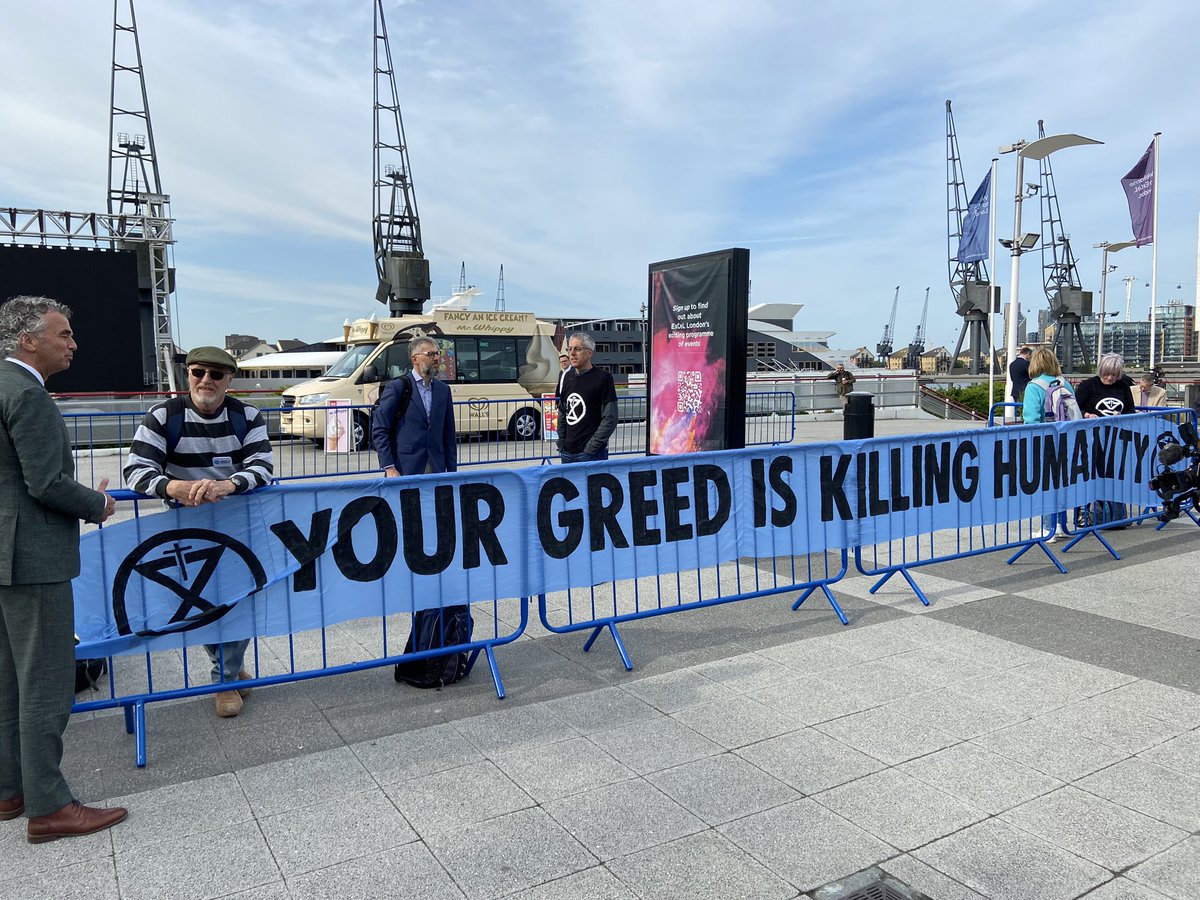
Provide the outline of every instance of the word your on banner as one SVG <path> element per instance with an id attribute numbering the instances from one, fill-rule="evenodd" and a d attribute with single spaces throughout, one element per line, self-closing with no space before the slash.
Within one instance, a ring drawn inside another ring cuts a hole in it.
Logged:
<path id="1" fill-rule="evenodd" d="M 75 583 L 77 629 L 88 655 L 108 655 L 299 632 L 357 618 L 403 613 L 436 605 L 499 600 L 706 567 L 741 558 L 792 556 L 884 542 L 933 531 L 1005 522 L 1084 505 L 1094 499 L 1156 498 L 1147 487 L 1157 436 L 1170 426 L 1159 417 L 1135 415 L 1097 420 L 856 441 L 367 481 L 278 485 L 218 504 L 148 515 L 87 534 L 81 544 L 84 570 Z"/>

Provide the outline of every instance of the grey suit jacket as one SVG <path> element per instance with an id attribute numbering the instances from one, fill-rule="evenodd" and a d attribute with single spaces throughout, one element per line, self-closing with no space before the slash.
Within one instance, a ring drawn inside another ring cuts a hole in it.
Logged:
<path id="1" fill-rule="evenodd" d="M 80 573 L 79 521 L 100 522 L 105 506 L 105 496 L 76 482 L 70 442 L 63 418 L 45 388 L 26 369 L 0 358 L 0 585 L 39 584 L 69 581 Z"/>

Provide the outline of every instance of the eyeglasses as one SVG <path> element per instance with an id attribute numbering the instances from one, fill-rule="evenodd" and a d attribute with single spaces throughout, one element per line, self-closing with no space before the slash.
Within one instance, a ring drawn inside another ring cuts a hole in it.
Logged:
<path id="1" fill-rule="evenodd" d="M 570 347 L 567 352 L 570 353 L 574 353 L 591 352 L 588 348 L 584 347 Z"/>
<path id="2" fill-rule="evenodd" d="M 190 375 L 198 381 L 203 380 L 206 374 L 215 382 L 219 382 L 232 375 L 232 373 L 220 370 L 207 369 L 196 367 L 189 370 Z"/>
<path id="3" fill-rule="evenodd" d="M 416 356 L 439 357 L 441 355 L 440 351 L 433 350 L 415 354 Z"/>

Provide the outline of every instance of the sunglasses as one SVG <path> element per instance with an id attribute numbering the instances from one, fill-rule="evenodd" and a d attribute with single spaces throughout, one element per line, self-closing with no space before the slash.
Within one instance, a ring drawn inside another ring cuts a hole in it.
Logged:
<path id="1" fill-rule="evenodd" d="M 193 367 L 189 371 L 191 376 L 197 380 L 202 380 L 206 374 L 215 382 L 220 382 L 232 374 L 225 371 Z"/>

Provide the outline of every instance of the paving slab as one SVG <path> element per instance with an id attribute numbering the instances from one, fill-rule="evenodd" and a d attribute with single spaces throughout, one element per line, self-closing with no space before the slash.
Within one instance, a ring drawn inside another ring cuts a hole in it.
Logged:
<path id="1" fill-rule="evenodd" d="M 1000 814 L 1001 820 L 1114 872 L 1125 870 L 1176 844 L 1188 835 L 1182 830 L 1072 786 L 1067 786 Z"/>
<path id="2" fill-rule="evenodd" d="M 646 780 L 634 779 L 600 787 L 546 804 L 545 811 L 597 858 L 604 861 L 652 847 L 682 836 L 704 830 L 706 826 L 703 822 Z"/>
<path id="3" fill-rule="evenodd" d="M 705 831 L 611 861 L 608 868 L 642 897 L 686 897 L 698 900 L 724 900 L 733 896 L 750 900 L 782 900 L 796 896 L 796 889 L 720 835 L 712 831 Z"/>
<path id="4" fill-rule="evenodd" d="M 717 831 L 800 891 L 807 891 L 895 856 L 898 851 L 812 800 L 805 799 L 756 814 L 719 827 Z"/>
<path id="5" fill-rule="evenodd" d="M 896 769 L 888 769 L 814 795 L 812 799 L 868 832 L 902 850 L 910 851 L 987 818 L 987 813 L 900 772 Z"/>
<path id="6" fill-rule="evenodd" d="M 1182 898 L 1196 895 L 1197 887 L 1200 883 L 1200 836 L 1193 835 L 1128 871 L 1128 877 L 1138 883 L 1158 891 L 1169 897 Z"/>
<path id="7" fill-rule="evenodd" d="M 1059 900 L 1076 897 L 1109 879 L 1112 874 L 1101 867 L 1078 858 L 1033 836 L 994 820 L 988 820 L 941 839 L 914 852 L 916 858 L 981 894 L 995 900 Z"/>

